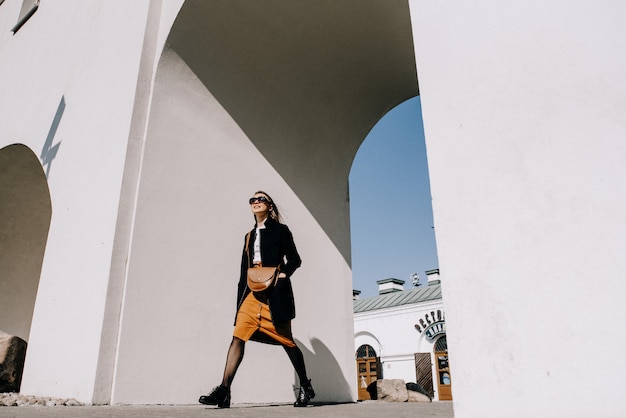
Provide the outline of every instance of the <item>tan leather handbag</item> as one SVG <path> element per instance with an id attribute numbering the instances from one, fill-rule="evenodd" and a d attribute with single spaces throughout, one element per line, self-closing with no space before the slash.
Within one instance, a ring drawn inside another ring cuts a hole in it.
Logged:
<path id="1" fill-rule="evenodd" d="M 256 293 L 263 292 L 274 286 L 278 278 L 279 270 L 277 267 L 270 267 L 257 266 L 248 268 L 247 275 L 247 284 L 251 291 Z"/>

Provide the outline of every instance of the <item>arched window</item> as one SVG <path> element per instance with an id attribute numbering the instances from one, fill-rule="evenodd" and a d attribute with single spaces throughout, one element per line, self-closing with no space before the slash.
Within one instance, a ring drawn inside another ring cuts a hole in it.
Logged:
<path id="1" fill-rule="evenodd" d="M 363 345 L 358 348 L 356 355 L 357 359 L 360 358 L 373 358 L 377 357 L 376 350 L 375 352 L 374 348 L 369 345 Z"/>
<path id="2" fill-rule="evenodd" d="M 436 340 L 435 345 L 434 351 L 437 352 L 447 352 L 447 340 L 445 335 Z"/>

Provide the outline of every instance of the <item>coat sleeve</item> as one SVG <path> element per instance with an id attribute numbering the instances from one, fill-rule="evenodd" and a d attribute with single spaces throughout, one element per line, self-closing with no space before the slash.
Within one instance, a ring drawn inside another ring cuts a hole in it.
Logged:
<path id="1" fill-rule="evenodd" d="M 244 238 L 244 244 L 242 252 L 240 271 L 240 275 L 238 284 L 237 301 L 236 299 L 237 306 L 236 304 L 238 310 L 240 304 L 242 300 L 247 287 L 247 274 L 248 262 L 246 250 L 247 234 Z"/>
<path id="2" fill-rule="evenodd" d="M 281 235 L 281 242 L 282 252 L 285 256 L 285 262 L 281 268 L 281 272 L 285 273 L 289 278 L 295 271 L 295 270 L 301 266 L 302 261 L 297 250 L 293 237 L 292 233 L 286 225 L 282 225 L 283 229 Z"/>

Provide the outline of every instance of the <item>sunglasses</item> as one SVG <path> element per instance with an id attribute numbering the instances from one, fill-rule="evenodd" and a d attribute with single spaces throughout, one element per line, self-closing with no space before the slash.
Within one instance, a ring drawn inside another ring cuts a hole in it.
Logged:
<path id="1" fill-rule="evenodd" d="M 264 196 L 260 196 L 258 197 L 253 197 L 249 199 L 249 204 L 261 203 L 270 204 L 269 199 L 268 199 Z"/>

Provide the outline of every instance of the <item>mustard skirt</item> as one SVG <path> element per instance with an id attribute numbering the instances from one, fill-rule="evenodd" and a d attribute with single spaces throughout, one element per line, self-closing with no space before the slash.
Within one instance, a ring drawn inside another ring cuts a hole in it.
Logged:
<path id="1" fill-rule="evenodd" d="M 240 307 L 237 316 L 233 336 L 245 341 L 251 340 L 270 344 L 281 345 L 289 347 L 295 347 L 296 343 L 293 339 L 290 321 L 276 326 L 272 322 L 269 306 L 266 300 L 251 293 L 249 293 Z"/>

